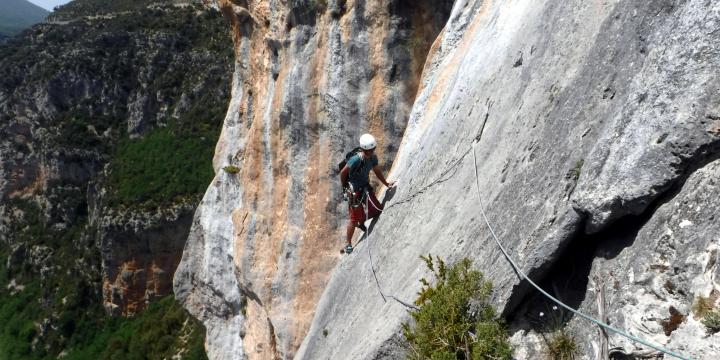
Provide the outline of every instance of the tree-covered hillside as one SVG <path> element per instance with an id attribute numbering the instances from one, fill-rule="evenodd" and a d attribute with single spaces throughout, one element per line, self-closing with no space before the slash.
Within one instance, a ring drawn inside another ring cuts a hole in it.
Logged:
<path id="1" fill-rule="evenodd" d="M 33 25 L 42 21 L 48 16 L 49 12 L 42 8 L 33 4 L 26 0 L 2 0 L 0 3 L 0 40 L 15 34 Z"/>
<path id="2" fill-rule="evenodd" d="M 60 8 L 50 20 L 0 44 L 0 324 L 0 359 L 121 359 L 204 358 L 203 328 L 172 299 L 171 282 L 197 202 L 213 176 L 211 162 L 229 94 L 233 52 L 225 23 L 219 12 L 196 5 L 181 6 L 155 1 L 132 1 L 133 6 L 97 15 L 98 0 L 77 0 Z"/>

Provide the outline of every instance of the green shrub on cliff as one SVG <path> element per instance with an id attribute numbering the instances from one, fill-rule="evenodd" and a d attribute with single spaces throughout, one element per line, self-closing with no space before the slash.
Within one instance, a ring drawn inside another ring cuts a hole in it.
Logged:
<path id="1" fill-rule="evenodd" d="M 716 309 L 706 314 L 701 321 L 703 325 L 705 325 L 709 334 L 714 334 L 720 331 L 720 310 Z"/>
<path id="2" fill-rule="evenodd" d="M 437 280 L 433 287 L 425 278 L 420 280 L 423 286 L 415 303 L 420 309 L 411 313 L 414 324 L 403 324 L 403 333 L 407 342 L 407 355 L 409 359 L 510 359 L 512 354 L 505 325 L 488 301 L 492 291 L 492 284 L 485 280 L 481 272 L 471 269 L 471 260 L 466 258 L 448 268 L 439 257 L 434 258 L 430 255 L 422 258 Z"/>

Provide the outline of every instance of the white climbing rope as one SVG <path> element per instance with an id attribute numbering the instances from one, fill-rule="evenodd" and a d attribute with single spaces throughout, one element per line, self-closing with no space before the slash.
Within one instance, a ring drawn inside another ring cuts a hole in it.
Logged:
<path id="1" fill-rule="evenodd" d="M 383 291 L 376 274 L 374 267 L 371 249 L 370 235 L 369 228 L 365 235 L 368 246 L 367 246 L 370 263 L 371 271 L 375 280 L 377 289 L 385 303 L 387 302 L 386 298 L 390 298 L 394 300 L 404 306 L 418 311 L 419 309 L 418 307 L 401 300 L 391 294 L 385 294 Z M 366 198 L 365 215 L 365 221 L 368 221 L 369 210 L 370 194 L 366 187 L 366 189 L 364 189 Z M 372 203 L 376 210 L 382 212 L 382 209 L 373 201 Z"/>
<path id="2" fill-rule="evenodd" d="M 645 340 L 639 338 L 607 324 L 570 307 L 554 297 L 545 291 L 529 278 L 514 261 L 507 252 L 495 233 L 485 213 L 479 186 L 479 177 L 477 167 L 477 162 L 475 152 L 477 141 L 472 144 L 472 150 L 474 162 L 474 167 L 476 180 L 475 183 L 479 201 L 480 208 L 483 218 L 495 241 L 505 257 L 509 262 L 517 273 L 543 295 L 564 308 L 573 313 L 604 328 L 627 338 L 633 341 L 644 345 L 674 357 L 685 360 L 691 360 L 691 358 L 681 355 L 657 345 L 652 344 Z"/>

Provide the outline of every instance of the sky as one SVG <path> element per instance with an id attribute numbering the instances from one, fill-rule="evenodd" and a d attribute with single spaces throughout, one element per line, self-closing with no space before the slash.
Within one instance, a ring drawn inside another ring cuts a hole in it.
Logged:
<path id="1" fill-rule="evenodd" d="M 70 2 L 70 0 L 28 0 L 28 1 L 37 5 L 50 11 L 56 6 L 64 4 Z"/>

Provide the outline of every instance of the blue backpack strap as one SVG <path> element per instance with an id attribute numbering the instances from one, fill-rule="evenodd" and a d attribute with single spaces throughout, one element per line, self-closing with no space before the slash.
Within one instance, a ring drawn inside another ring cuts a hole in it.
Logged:
<path id="1" fill-rule="evenodd" d="M 365 162 L 365 157 L 362 155 L 364 155 L 361 151 L 356 153 L 350 158 L 351 160 L 352 158 L 352 157 L 357 156 L 360 158 L 360 163 L 357 167 L 353 169 L 351 167 L 349 175 L 350 176 L 355 173 L 356 173 L 364 166 Z M 348 159 L 348 164 L 349 162 L 349 160 Z"/>

